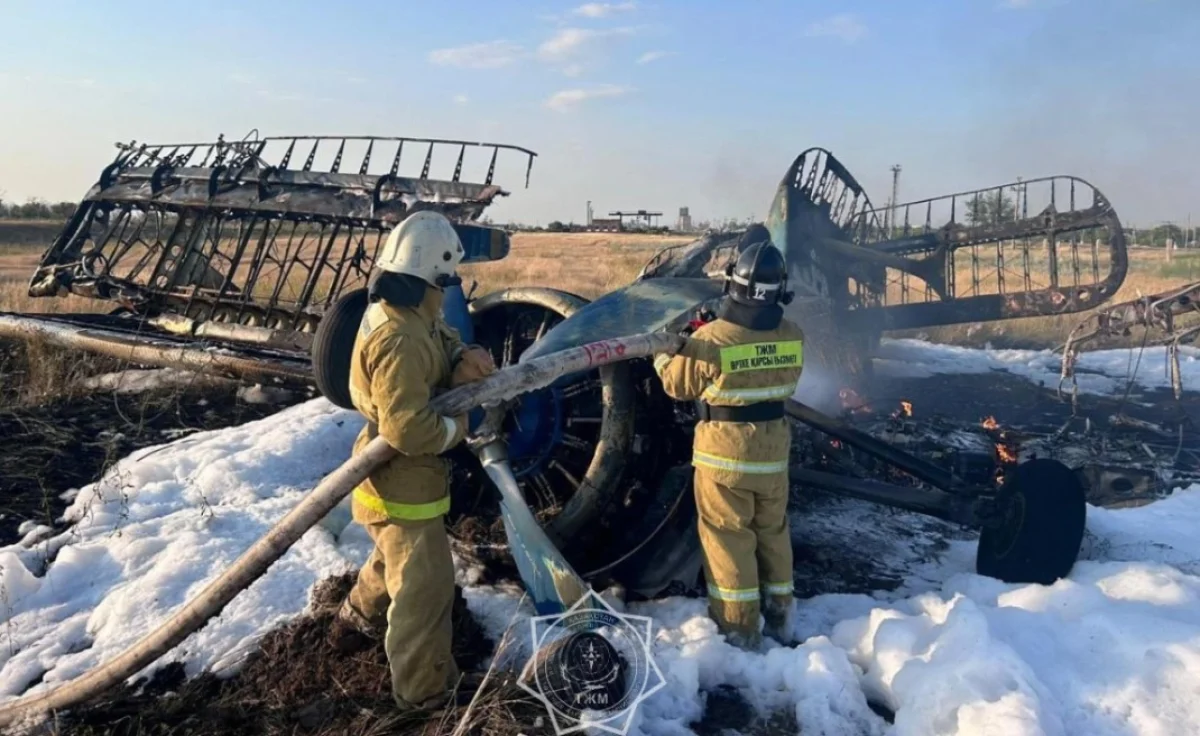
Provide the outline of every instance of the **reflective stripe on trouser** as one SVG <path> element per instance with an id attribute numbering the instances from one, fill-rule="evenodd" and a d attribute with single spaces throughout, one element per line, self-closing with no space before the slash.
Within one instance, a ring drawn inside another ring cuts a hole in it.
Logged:
<path id="1" fill-rule="evenodd" d="M 787 461 L 769 462 L 760 462 L 744 461 L 733 458 L 729 458 L 694 450 L 692 464 L 699 469 L 706 467 L 721 470 L 758 475 L 785 474 L 788 469 Z M 783 475 L 783 481 L 786 495 L 787 476 Z"/>
<path id="2" fill-rule="evenodd" d="M 432 502 L 412 504 L 387 501 L 359 487 L 354 490 L 354 500 L 361 504 L 368 510 L 383 514 L 394 520 L 420 521 L 439 517 L 449 512 L 450 506 L 450 499 L 449 495 Z"/>
<path id="3" fill-rule="evenodd" d="M 698 468 L 694 474 L 699 534 L 704 554 L 704 567 L 707 581 L 710 613 L 723 633 L 735 633 L 751 642 L 757 641 L 762 594 L 768 596 L 770 610 L 779 611 L 785 600 L 791 602 L 792 552 L 787 514 L 788 479 L 784 473 L 768 492 L 756 492 L 725 486 L 712 480 L 703 468 Z"/>
<path id="4" fill-rule="evenodd" d="M 386 626 L 385 649 L 389 663 L 394 697 L 409 704 L 416 704 L 445 694 L 458 678 L 458 671 L 451 652 L 452 629 L 451 616 L 455 587 L 453 563 L 443 520 L 440 516 L 432 519 L 373 523 L 365 526 L 376 546 L 360 572 L 349 597 L 350 605 L 366 619 Z"/>

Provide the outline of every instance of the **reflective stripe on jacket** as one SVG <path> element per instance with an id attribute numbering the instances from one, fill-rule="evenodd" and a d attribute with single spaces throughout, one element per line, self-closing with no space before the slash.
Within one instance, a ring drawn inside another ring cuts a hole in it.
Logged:
<path id="1" fill-rule="evenodd" d="M 353 493 L 353 517 L 362 524 L 388 520 L 419 520 L 438 517 L 449 510 L 449 463 L 438 455 L 456 445 L 465 436 L 465 418 L 441 417 L 428 406 L 436 389 L 448 387 L 454 360 L 463 348 L 456 332 L 442 321 L 440 314 L 442 293 L 428 288 L 421 304 L 414 308 L 398 308 L 384 302 L 372 303 L 365 312 L 352 354 L 350 384 L 351 400 L 368 423 L 356 440 L 353 452 L 358 453 L 377 433 L 401 454 L 371 473 Z"/>
<path id="2" fill-rule="evenodd" d="M 741 406 L 790 398 L 794 393 L 803 369 L 803 333 L 797 325 L 785 319 L 773 330 L 755 331 L 721 318 L 702 326 L 693 333 L 682 350 L 674 356 L 660 355 L 653 363 L 668 396 L 680 401 L 701 400 L 715 406 Z M 765 487 L 781 473 L 786 474 L 792 435 L 786 418 L 764 422 L 748 423 L 701 421 L 696 427 L 693 450 L 693 465 L 713 474 L 715 482 L 743 488 Z"/>

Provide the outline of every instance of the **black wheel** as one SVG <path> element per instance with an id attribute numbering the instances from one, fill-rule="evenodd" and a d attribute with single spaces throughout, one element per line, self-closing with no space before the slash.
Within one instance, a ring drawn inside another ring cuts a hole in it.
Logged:
<path id="1" fill-rule="evenodd" d="M 363 315 L 368 304 L 368 294 L 366 289 L 357 289 L 342 296 L 324 313 L 315 333 L 311 349 L 313 374 L 318 390 L 331 402 L 344 409 L 354 409 L 349 393 L 350 368 L 353 347 Z"/>
<path id="2" fill-rule="evenodd" d="M 1078 556 L 1086 524 L 1086 495 L 1082 482 L 1075 473 L 1058 461 L 1047 459 L 1034 459 L 1019 465 L 1008 474 L 1000 490 L 998 514 L 994 523 L 985 526 L 980 537 L 976 563 L 977 573 L 1011 583 L 1035 583 L 1047 585 L 1069 574 Z"/>
<path id="3" fill-rule="evenodd" d="M 697 514 L 692 485 L 694 472 L 690 464 L 681 464 L 667 470 L 655 488 L 643 488 L 642 493 L 648 499 L 637 511 L 639 523 L 630 525 L 628 537 L 619 534 L 613 546 L 619 549 L 630 548 L 612 564 L 612 570 L 601 570 L 624 585 L 629 593 L 642 597 L 649 598 L 674 587 L 682 594 L 696 593 L 702 578 L 702 553 L 697 524 Z"/>

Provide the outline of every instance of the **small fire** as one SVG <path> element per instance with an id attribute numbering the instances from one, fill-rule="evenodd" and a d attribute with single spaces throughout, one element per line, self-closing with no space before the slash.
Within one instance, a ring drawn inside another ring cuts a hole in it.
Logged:
<path id="1" fill-rule="evenodd" d="M 891 419 L 898 419 L 913 417 L 913 403 L 907 400 L 901 400 L 899 408 L 891 413 Z"/>
<path id="2" fill-rule="evenodd" d="M 833 448 L 838 449 L 842 449 L 842 444 L 840 440 L 835 439 L 830 440 L 830 444 Z"/>
<path id="3" fill-rule="evenodd" d="M 982 428 L 991 433 L 996 440 L 994 444 L 997 459 L 1001 467 L 998 471 L 996 476 L 997 482 L 1001 482 L 1003 478 L 1003 466 L 1016 464 L 1019 460 L 1016 448 L 1016 444 L 1010 437 L 1008 432 L 1001 429 L 994 416 L 988 416 L 981 423 Z"/>

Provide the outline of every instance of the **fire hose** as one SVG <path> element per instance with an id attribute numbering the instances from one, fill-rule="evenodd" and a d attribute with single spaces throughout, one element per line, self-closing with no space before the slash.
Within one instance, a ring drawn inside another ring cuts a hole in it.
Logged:
<path id="1" fill-rule="evenodd" d="M 359 452 L 323 479 L 311 493 L 236 560 L 232 566 L 160 626 L 117 657 L 44 694 L 24 697 L 0 706 L 0 728 L 49 712 L 64 709 L 86 702 L 131 677 L 175 647 L 217 614 L 239 593 L 250 585 L 375 469 L 398 454 L 382 437 L 376 437 Z M 667 333 L 649 333 L 586 344 L 505 368 L 479 382 L 459 387 L 433 399 L 429 406 L 443 416 L 459 416 L 479 406 L 508 400 L 521 394 L 545 388 L 563 376 L 622 361 L 679 351 L 683 343 L 683 337 Z"/>

